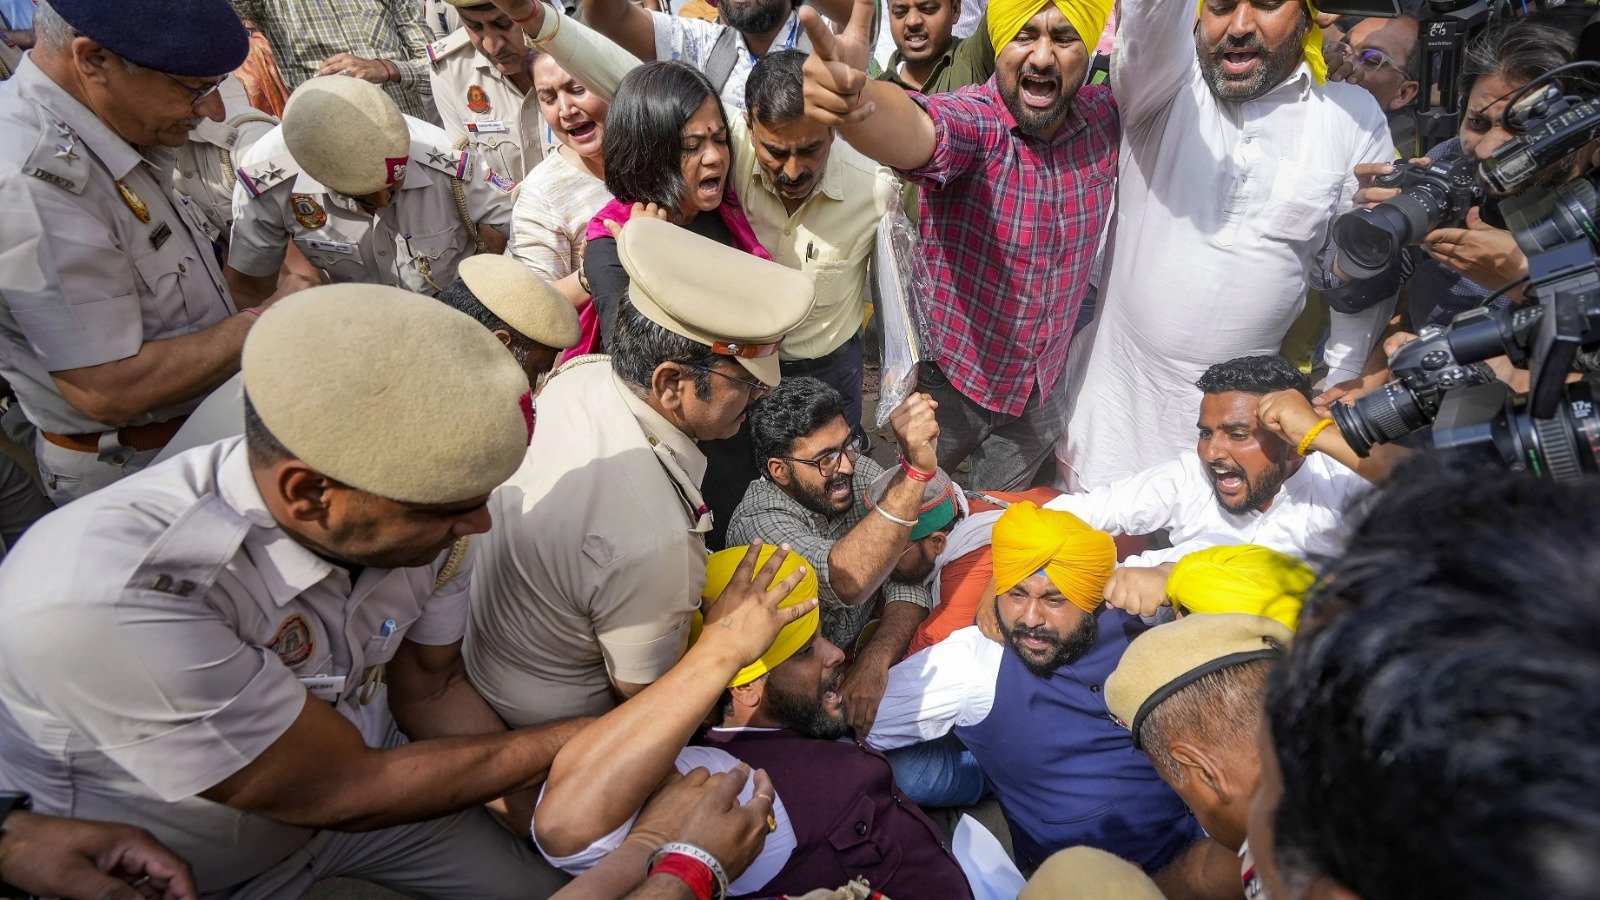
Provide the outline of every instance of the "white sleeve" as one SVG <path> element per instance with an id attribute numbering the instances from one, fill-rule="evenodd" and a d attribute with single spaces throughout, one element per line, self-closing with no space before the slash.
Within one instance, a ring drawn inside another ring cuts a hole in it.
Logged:
<path id="1" fill-rule="evenodd" d="M 729 885 L 729 895 L 755 894 L 785 867 L 797 844 L 794 830 L 780 796 L 774 796 L 773 814 L 777 824 L 776 830 L 768 836 L 761 852 L 745 871 Z M 638 817 L 636 812 L 616 829 L 595 841 L 580 852 L 564 857 L 552 857 L 540 847 L 540 852 L 553 865 L 574 876 L 587 872 L 622 845 Z M 713 775 L 732 770 L 740 764 L 739 760 L 723 750 L 711 747 L 689 746 L 680 751 L 674 765 L 682 775 L 696 768 L 705 768 Z M 754 782 L 752 778 L 741 790 L 738 801 L 742 804 L 748 803 L 753 793 Z M 530 832 L 534 834 L 537 847 L 536 831 L 530 825 Z"/>
<path id="2" fill-rule="evenodd" d="M 1095 528 L 1118 534 L 1145 534 L 1173 526 L 1175 515 L 1182 507 L 1186 478 L 1184 458 L 1179 457 L 1084 493 L 1062 495 L 1047 502 L 1045 508 L 1070 512 Z"/>
<path id="3" fill-rule="evenodd" d="M 1344 313 L 1330 309 L 1330 333 L 1324 352 L 1324 360 L 1328 370 L 1325 383 L 1330 386 L 1360 376 L 1370 353 L 1392 317 L 1397 297 L 1392 298 L 1355 313 Z M 1386 117 L 1364 95 L 1361 99 L 1368 118 L 1360 126 L 1362 130 L 1351 168 L 1356 164 L 1393 161 L 1396 156 Z M 1352 208 L 1358 185 L 1353 170 L 1346 178 L 1336 210 L 1339 215 Z"/>
<path id="4" fill-rule="evenodd" d="M 1222 534 L 1210 533 L 1180 543 L 1164 549 L 1154 550 L 1131 556 L 1119 562 L 1118 566 L 1140 568 L 1155 567 L 1176 561 L 1191 553 L 1214 546 L 1231 545 L 1240 543 L 1237 537 Z"/>
<path id="5" fill-rule="evenodd" d="M 1169 104 L 1193 75 L 1198 65 L 1193 36 L 1197 14 L 1194 0 L 1121 0 L 1116 39 L 1111 66 L 1110 83 L 1124 128 L 1129 130 Z M 1084 36 L 1085 44 L 1091 44 L 1097 38 Z"/>
<path id="6" fill-rule="evenodd" d="M 986 718 L 992 708 L 996 680 L 1005 647 L 986 638 L 975 625 L 955 632 L 949 638 L 910 657 L 890 669 L 887 684 L 874 724 L 865 742 L 878 750 L 889 750 L 941 737 L 956 727 L 976 724 Z"/>

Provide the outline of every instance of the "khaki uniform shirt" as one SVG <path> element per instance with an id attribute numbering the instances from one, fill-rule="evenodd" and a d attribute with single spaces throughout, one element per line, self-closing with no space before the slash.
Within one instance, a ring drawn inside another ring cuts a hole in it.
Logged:
<path id="1" fill-rule="evenodd" d="M 278 123 L 275 118 L 250 106 L 242 84 L 231 75 L 219 90 L 225 106 L 225 121 L 217 122 L 203 118 L 179 153 L 174 179 L 174 188 L 198 208 L 207 221 L 211 238 L 226 240 L 231 226 L 233 192 L 236 185 L 236 160 L 241 159 L 254 144 Z"/>
<path id="2" fill-rule="evenodd" d="M 542 160 L 546 146 L 553 143 L 540 110 L 536 92 L 521 93 L 511 80 L 473 47 L 465 28 L 429 45 L 432 91 L 441 122 L 454 148 L 471 148 L 492 171 L 498 180 L 517 184 Z"/>
<path id="3" fill-rule="evenodd" d="M 235 312 L 202 217 L 171 191 L 175 150 L 134 148 L 25 58 L 16 76 L 0 85 L 0 263 L 0 374 L 14 387 L 28 419 L 42 430 L 67 434 L 101 432 L 117 427 L 167 420 L 190 411 L 200 399 L 159 408 L 128 422 L 100 423 L 69 405 L 59 393 L 49 373 L 117 361 L 136 355 L 146 342 L 183 335 L 212 326 Z"/>
<path id="4" fill-rule="evenodd" d="M 680 659 L 686 645 L 690 612 L 697 607 L 705 576 L 704 536 L 712 523 L 699 491 L 707 461 L 698 448 L 618 379 L 606 357 L 587 357 L 558 371 L 537 398 L 537 425 L 524 464 L 490 499 L 494 528 L 475 542 L 478 554 L 465 656 L 471 681 L 513 728 L 573 716 L 603 714 L 614 705 L 609 679 L 642 685 L 655 681 Z"/>
<path id="5" fill-rule="evenodd" d="M 242 161 L 234 197 L 235 218 L 228 265 L 249 276 L 266 276 L 278 273 L 291 239 L 310 262 L 336 282 L 365 282 L 383 284 L 432 295 L 454 278 L 458 262 L 475 251 L 457 208 L 451 181 L 461 181 L 470 219 L 508 231 L 512 201 L 509 193 L 491 184 L 473 152 L 452 150 L 442 129 L 408 116 L 412 140 L 411 159 L 402 187 L 390 205 L 370 215 L 348 197 L 332 192 L 301 171 L 284 145 L 281 126 L 261 138 Z"/>
<path id="6" fill-rule="evenodd" d="M 40 812 L 128 822 L 148 829 L 193 866 L 202 893 L 227 888 L 269 868 L 314 839 L 317 833 L 205 800 L 197 796 L 246 766 L 281 737 L 299 715 L 309 693 L 363 729 L 370 746 L 388 725 L 384 695 L 362 706 L 359 689 L 365 674 L 393 657 L 403 639 L 434 646 L 451 644 L 463 636 L 470 560 L 435 592 L 446 555 L 428 567 L 391 570 L 367 568 L 355 579 L 292 539 L 275 524 L 254 483 L 241 437 L 212 444 L 81 499 L 36 524 L 0 567 L 0 752 L 7 786 L 31 792 Z"/>

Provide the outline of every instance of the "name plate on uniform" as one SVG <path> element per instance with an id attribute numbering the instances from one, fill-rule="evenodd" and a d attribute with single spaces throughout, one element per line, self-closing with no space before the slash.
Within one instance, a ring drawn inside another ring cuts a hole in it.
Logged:
<path id="1" fill-rule="evenodd" d="M 466 128 L 469 132 L 476 133 L 505 133 L 509 132 L 509 127 L 504 121 L 481 121 L 466 123 Z"/>
<path id="2" fill-rule="evenodd" d="M 347 681 L 347 676 L 306 676 L 298 678 L 299 683 L 316 699 L 332 704 L 337 702 L 344 692 Z"/>
<path id="3" fill-rule="evenodd" d="M 356 251 L 356 245 L 349 243 L 332 241 L 316 240 L 306 240 L 306 245 L 313 250 L 336 253 L 346 255 L 354 255 Z"/>

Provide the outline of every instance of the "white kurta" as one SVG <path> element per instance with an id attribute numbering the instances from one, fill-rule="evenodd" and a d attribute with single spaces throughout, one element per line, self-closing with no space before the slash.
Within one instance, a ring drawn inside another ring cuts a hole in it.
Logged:
<path id="1" fill-rule="evenodd" d="M 1192 36 L 1191 0 L 1124 0 L 1111 81 L 1123 123 L 1116 216 L 1107 252 L 1105 284 L 1095 322 L 1077 337 L 1069 357 L 1067 427 L 1057 449 L 1060 488 L 1073 491 L 1104 484 L 1169 459 L 1192 445 L 1200 395 L 1193 382 L 1212 364 L 1241 356 L 1274 353 L 1304 305 L 1309 276 L 1335 214 L 1349 208 L 1357 185 L 1351 169 L 1358 163 L 1392 160 L 1394 151 L 1384 114 L 1367 91 L 1340 82 L 1317 86 L 1305 64 L 1281 84 L 1253 102 L 1218 101 L 1200 73 Z M 1351 317 L 1335 313 L 1328 348 L 1330 383 L 1356 375 L 1387 317 L 1385 304 Z"/>

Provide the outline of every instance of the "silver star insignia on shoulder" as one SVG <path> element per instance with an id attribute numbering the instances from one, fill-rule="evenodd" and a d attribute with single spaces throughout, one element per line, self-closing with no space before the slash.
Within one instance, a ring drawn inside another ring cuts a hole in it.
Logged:
<path id="1" fill-rule="evenodd" d="M 451 164 L 455 158 L 453 154 L 448 154 L 435 150 L 429 152 L 429 161 L 437 165 L 444 165 Z"/>
<path id="2" fill-rule="evenodd" d="M 260 172 L 256 180 L 264 182 L 277 180 L 283 177 L 286 172 L 275 164 Z"/>
<path id="3" fill-rule="evenodd" d="M 71 139 L 76 138 L 73 130 L 62 121 L 56 119 L 54 126 L 57 133 L 60 137 Z"/>
<path id="4" fill-rule="evenodd" d="M 64 144 L 57 144 L 54 157 L 70 163 L 75 162 L 81 157 L 74 152 L 74 144 L 70 140 Z"/>

